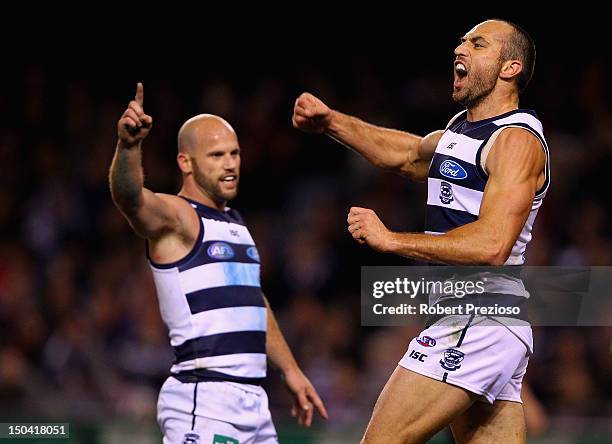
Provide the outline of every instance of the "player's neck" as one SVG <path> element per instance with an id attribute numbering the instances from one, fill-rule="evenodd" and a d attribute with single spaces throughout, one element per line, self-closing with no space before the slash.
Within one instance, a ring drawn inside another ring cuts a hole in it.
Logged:
<path id="1" fill-rule="evenodd" d="M 497 93 L 494 91 L 475 105 L 467 110 L 467 121 L 477 121 L 500 115 L 510 111 L 518 109 L 519 102 L 517 93 Z"/>
<path id="2" fill-rule="evenodd" d="M 219 211 L 223 212 L 226 206 L 226 201 L 219 202 L 214 199 L 207 193 L 200 188 L 191 184 L 187 182 L 182 185 L 182 187 L 178 194 L 200 203 L 204 205 L 218 210 Z"/>

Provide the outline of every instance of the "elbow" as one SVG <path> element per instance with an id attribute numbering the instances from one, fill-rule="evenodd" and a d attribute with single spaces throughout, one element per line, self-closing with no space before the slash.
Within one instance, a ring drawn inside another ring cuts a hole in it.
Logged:
<path id="1" fill-rule="evenodd" d="M 401 173 L 405 170 L 410 171 L 414 170 L 414 164 L 407 153 L 402 152 L 398 152 L 396 148 L 387 146 L 383 140 L 382 140 L 377 144 L 382 148 L 374 153 L 370 160 L 373 165 L 384 170 L 396 173 Z"/>
<path id="2" fill-rule="evenodd" d="M 501 243 L 492 243 L 490 247 L 486 250 L 482 261 L 485 265 L 490 266 L 503 266 L 509 258 L 511 251 L 511 247 L 509 248 Z"/>
<path id="3" fill-rule="evenodd" d="M 110 182 L 110 192 L 112 200 L 116 207 L 125 212 L 135 211 L 142 205 L 142 189 L 129 183 L 111 179 Z"/>
<path id="4" fill-rule="evenodd" d="M 141 198 L 137 195 L 127 195 L 120 193 L 114 193 L 111 191 L 112 200 L 117 209 L 118 209 L 129 219 L 131 216 L 136 214 L 142 206 Z"/>
<path id="5" fill-rule="evenodd" d="M 376 167 L 390 172 L 400 172 L 402 169 L 402 164 L 398 162 L 387 159 L 383 157 L 377 157 L 372 159 L 371 163 Z"/>
<path id="6" fill-rule="evenodd" d="M 134 197 L 129 195 L 121 190 L 121 189 L 115 186 L 111 182 L 110 191 L 112 200 L 116 207 L 122 210 L 126 210 L 130 208 L 134 202 Z"/>
<path id="7" fill-rule="evenodd" d="M 506 262 L 509 256 L 505 256 L 502 255 L 491 258 L 487 264 L 487 265 L 492 266 L 503 266 Z"/>

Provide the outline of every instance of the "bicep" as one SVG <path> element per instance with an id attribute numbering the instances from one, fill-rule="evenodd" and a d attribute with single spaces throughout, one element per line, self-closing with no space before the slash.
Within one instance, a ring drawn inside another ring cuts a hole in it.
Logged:
<path id="1" fill-rule="evenodd" d="M 155 193 L 143 187 L 139 205 L 128 212 L 124 213 L 135 232 L 140 236 L 147 239 L 155 239 L 170 231 L 178 231 L 180 224 L 180 210 L 176 201 L 177 197 L 168 195 Z"/>
<path id="2" fill-rule="evenodd" d="M 488 225 L 492 230 L 496 232 L 501 243 L 510 248 L 516 241 L 529 215 L 535 194 L 535 188 L 531 181 L 525 180 L 515 183 L 510 187 L 503 183 L 503 181 L 490 178 L 485 189 L 479 215 L 479 223 Z"/>
<path id="3" fill-rule="evenodd" d="M 414 152 L 410 153 L 408 160 L 401 169 L 401 173 L 416 181 L 423 181 L 427 178 L 430 164 L 432 159 L 437 145 L 444 132 L 443 130 L 439 130 L 432 132 L 422 138 Z"/>
<path id="4" fill-rule="evenodd" d="M 489 225 L 496 231 L 507 248 L 511 248 L 516 241 L 530 213 L 538 186 L 538 182 L 543 171 L 545 162 L 545 156 L 538 139 L 526 130 L 509 128 L 500 134 L 490 152 L 487 162 L 489 177 L 486 185 L 480 210 L 479 221 Z"/>

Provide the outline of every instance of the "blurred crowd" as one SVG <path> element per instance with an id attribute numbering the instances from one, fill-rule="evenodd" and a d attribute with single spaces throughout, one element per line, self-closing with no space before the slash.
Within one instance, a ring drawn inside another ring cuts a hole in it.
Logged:
<path id="1" fill-rule="evenodd" d="M 158 390 L 174 359 L 159 314 L 155 291 L 145 258 L 143 240 L 136 237 L 112 203 L 106 178 L 116 142 L 116 122 L 133 94 L 136 80 L 145 81 L 145 109 L 154 119 L 153 129 L 143 148 L 146 186 L 157 192 L 176 193 L 181 182 L 175 162 L 177 130 L 185 119 L 202 111 L 221 115 L 235 127 L 243 150 L 239 197 L 229 205 L 240 210 L 256 240 L 262 261 L 262 284 L 295 355 L 327 404 L 331 419 L 324 427 L 364 426 L 381 388 L 417 331 L 410 328 L 361 328 L 359 304 L 360 265 L 410 265 L 408 260 L 376 254 L 353 242 L 345 228 L 346 213 L 352 204 L 373 208 L 390 229 L 422 232 L 424 220 L 425 187 L 376 169 L 328 138 L 299 133 L 290 126 L 293 101 L 302 90 L 311 91 L 335 108 L 378 124 L 423 134 L 442 127 L 459 109 L 450 99 L 450 70 L 404 72 L 359 57 L 346 60 L 344 66 L 296 66 L 251 74 L 247 81 L 227 71 L 211 71 L 203 78 L 116 79 L 102 86 L 94 80 L 67 79 L 51 66 L 24 67 L 12 89 L 0 93 L 0 417 L 33 415 L 90 420 L 115 416 L 146 420 L 153 418 Z M 534 228 L 534 239 L 527 249 L 528 265 L 612 265 L 612 203 L 608 173 L 612 165 L 612 116 L 605 61 L 595 59 L 568 72 L 541 64 L 522 104 L 539 112 L 552 155 L 552 184 Z M 527 380 L 550 417 L 594 418 L 612 414 L 612 327 L 570 328 L 535 328 L 535 355 L 530 361 Z M 289 401 L 276 371 L 272 368 L 267 386 L 275 416 L 286 418 Z"/>

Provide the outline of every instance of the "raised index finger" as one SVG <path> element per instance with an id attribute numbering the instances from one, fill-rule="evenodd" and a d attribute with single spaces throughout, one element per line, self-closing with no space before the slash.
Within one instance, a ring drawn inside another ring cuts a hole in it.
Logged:
<path id="1" fill-rule="evenodd" d="M 135 100 L 142 108 L 143 105 L 144 97 L 144 93 L 143 84 L 140 82 L 138 82 L 136 91 Z"/>

